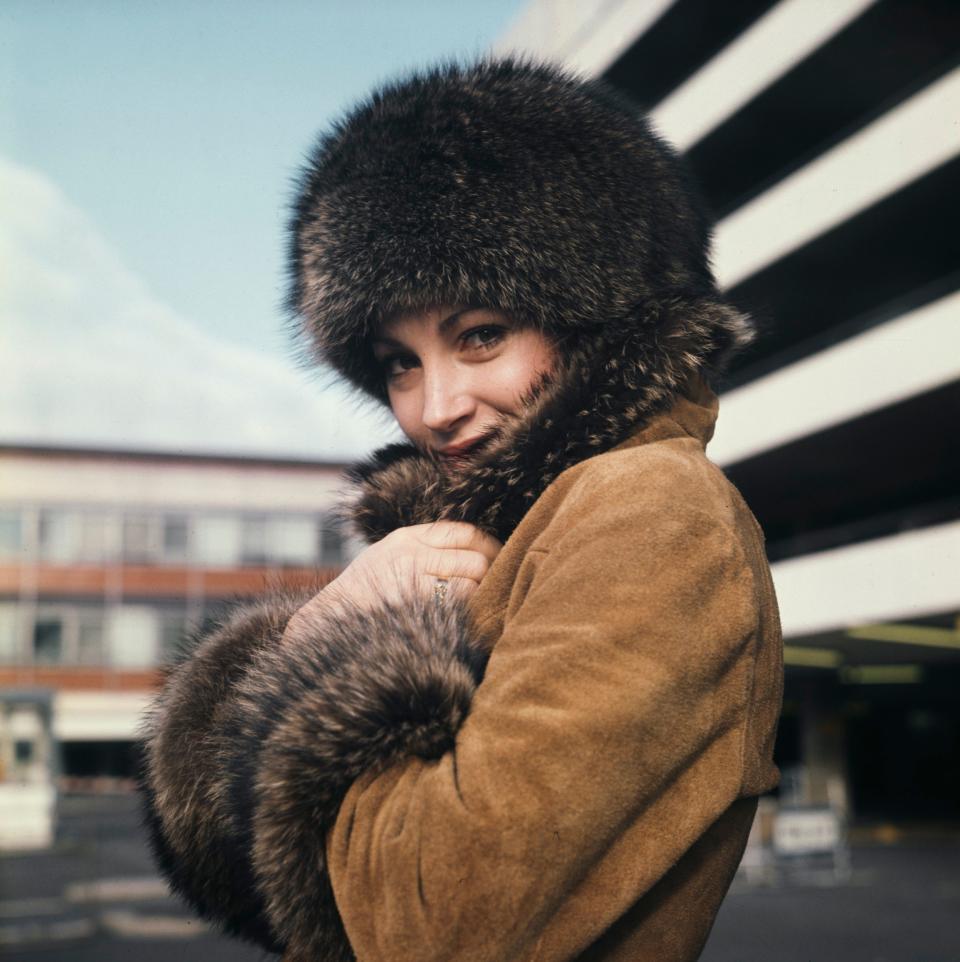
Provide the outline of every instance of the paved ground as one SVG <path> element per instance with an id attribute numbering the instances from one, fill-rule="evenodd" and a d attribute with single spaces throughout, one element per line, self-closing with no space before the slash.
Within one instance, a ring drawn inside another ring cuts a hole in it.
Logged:
<path id="1" fill-rule="evenodd" d="M 162 962 L 252 962 L 264 959 L 264 953 L 209 932 L 167 896 L 153 869 L 139 830 L 134 799 L 127 797 L 72 797 L 64 799 L 57 846 L 50 852 L 5 857 L 0 862 L 0 954 L 6 962 Z M 960 962 L 960 844 L 944 841 L 855 848 L 852 857 L 852 875 L 843 885 L 784 883 L 774 886 L 736 884 L 724 905 L 701 962 Z"/>
<path id="2" fill-rule="evenodd" d="M 735 886 L 724 902 L 701 962 L 960 962 L 960 847 L 954 839 L 937 844 L 859 847 L 852 851 L 852 875 L 847 883 L 837 886 L 794 884 L 776 888 Z"/>

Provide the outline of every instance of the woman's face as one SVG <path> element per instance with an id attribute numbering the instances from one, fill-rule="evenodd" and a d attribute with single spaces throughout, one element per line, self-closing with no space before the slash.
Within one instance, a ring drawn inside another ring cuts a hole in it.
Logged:
<path id="1" fill-rule="evenodd" d="M 524 396 L 542 374 L 552 369 L 555 357 L 551 343 L 538 330 L 518 327 L 500 311 L 482 308 L 436 308 L 402 314 L 382 325 L 372 346 L 385 378 L 391 408 L 405 435 L 419 447 L 436 452 L 451 465 L 467 463 L 470 449 L 486 438 L 503 414 L 519 413 Z"/>

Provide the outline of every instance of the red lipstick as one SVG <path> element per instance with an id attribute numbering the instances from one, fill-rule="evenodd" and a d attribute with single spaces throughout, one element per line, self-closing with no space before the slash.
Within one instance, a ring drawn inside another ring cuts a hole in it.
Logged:
<path id="1" fill-rule="evenodd" d="M 491 435 L 487 434 L 468 439 L 456 444 L 450 444 L 438 449 L 437 453 L 443 460 L 452 461 L 467 461 L 473 453 L 489 440 Z"/>

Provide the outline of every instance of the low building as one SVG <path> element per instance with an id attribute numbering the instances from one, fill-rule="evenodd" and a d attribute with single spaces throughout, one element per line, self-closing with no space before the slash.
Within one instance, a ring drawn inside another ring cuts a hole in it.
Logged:
<path id="1" fill-rule="evenodd" d="M 53 733 L 59 745 L 58 770 L 68 777 L 129 776 L 133 765 L 131 748 L 141 714 L 167 663 L 188 635 L 230 601 L 261 593 L 273 586 L 321 585 L 337 574 L 353 549 L 335 521 L 333 510 L 341 480 L 342 465 L 291 460 L 9 446 L 0 448 L 0 689 L 49 692 Z"/>

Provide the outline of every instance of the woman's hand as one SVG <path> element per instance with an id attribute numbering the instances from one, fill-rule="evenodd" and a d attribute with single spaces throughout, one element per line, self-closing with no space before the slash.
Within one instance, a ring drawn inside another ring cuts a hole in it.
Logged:
<path id="1" fill-rule="evenodd" d="M 399 528 L 366 549 L 336 578 L 293 615 L 284 634 L 284 641 L 308 625 L 312 615 L 334 603 L 366 608 L 384 602 L 402 604 L 414 590 L 432 598 L 438 580 L 446 580 L 448 594 L 468 598 L 477 588 L 502 547 L 502 543 L 466 522 L 439 521 L 431 523 Z"/>

